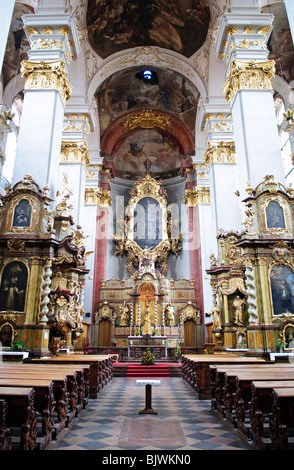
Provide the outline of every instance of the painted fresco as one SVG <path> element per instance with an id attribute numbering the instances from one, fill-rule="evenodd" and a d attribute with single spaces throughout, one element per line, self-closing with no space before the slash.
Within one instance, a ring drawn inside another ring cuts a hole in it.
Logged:
<path id="1" fill-rule="evenodd" d="M 171 71 L 154 68 L 152 70 L 156 75 L 156 81 L 149 83 L 139 77 L 143 68 L 135 68 L 119 72 L 106 79 L 97 91 L 96 96 L 99 111 L 101 135 L 110 124 L 118 117 L 136 109 L 153 108 L 175 113 L 185 124 L 193 135 L 195 127 L 195 120 L 197 104 L 199 93 L 191 83 L 191 82 L 181 75 Z"/>
<path id="2" fill-rule="evenodd" d="M 205 43 L 210 21 L 210 12 L 207 0 L 107 0 L 89 0 L 87 14 L 88 37 L 91 45 L 98 55 L 103 58 L 121 50 L 139 46 L 147 46 L 152 45 L 173 50 L 187 57 L 191 56 Z"/>
<path id="3" fill-rule="evenodd" d="M 179 175 L 182 156 L 176 142 L 172 141 L 170 137 L 154 129 L 148 130 L 141 130 L 129 136 L 123 143 L 117 151 L 114 157 L 115 176 L 120 178 L 135 179 L 143 178 L 148 173 L 153 177 L 157 177 L 161 179 Z"/>
<path id="4" fill-rule="evenodd" d="M 278 75 L 285 79 L 290 83 L 294 78 L 294 70 L 293 66 L 294 60 L 294 51 L 292 37 L 288 20 L 284 4 L 282 3 L 276 3 L 269 6 L 265 6 L 262 11 L 266 13 L 270 13 L 274 15 L 274 28 L 268 43 L 268 47 L 270 51 L 269 59 L 272 59 L 276 61 L 276 71 Z"/>

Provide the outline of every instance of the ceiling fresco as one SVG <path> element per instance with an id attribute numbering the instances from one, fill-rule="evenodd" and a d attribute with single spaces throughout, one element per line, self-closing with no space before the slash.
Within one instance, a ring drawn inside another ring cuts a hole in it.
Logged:
<path id="1" fill-rule="evenodd" d="M 157 46 L 175 51 L 187 57 L 192 56 L 205 42 L 210 22 L 210 10 L 207 0 L 89 0 L 87 14 L 87 24 L 89 41 L 94 50 L 102 59 L 118 51 L 139 46 Z"/>
<path id="2" fill-rule="evenodd" d="M 155 178 L 164 179 L 178 175 L 180 171 L 181 161 L 184 156 L 181 152 L 179 145 L 166 134 L 156 129 L 143 130 L 137 130 L 134 134 L 129 135 L 115 153 L 113 160 L 114 169 L 116 177 L 131 179 L 132 180 L 142 178 L 148 173 Z"/>
<path id="3" fill-rule="evenodd" d="M 198 90 L 184 76 L 172 71 L 154 68 L 152 68 L 152 72 L 156 78 L 152 81 L 148 81 L 142 78 L 142 67 L 138 68 L 134 68 L 119 72 L 106 79 L 97 91 L 96 96 L 100 118 L 100 128 L 102 134 L 109 125 L 118 117 L 136 109 L 154 108 L 174 113 L 182 120 L 192 133 L 194 133 L 196 111 L 199 94 Z"/>
<path id="4" fill-rule="evenodd" d="M 294 51 L 292 37 L 284 3 L 277 3 L 264 7 L 263 12 L 266 13 L 270 13 L 274 15 L 274 28 L 268 43 L 268 47 L 270 51 L 269 58 L 276 61 L 276 73 L 290 83 L 294 78 Z"/>
<path id="5" fill-rule="evenodd" d="M 199 96 L 198 90 L 183 76 L 173 71 L 157 68 L 147 69 L 135 68 L 118 72 L 105 80 L 96 93 L 96 98 L 99 110 L 100 130 L 102 139 L 101 146 L 104 151 L 104 144 L 111 156 L 115 176 L 128 179 L 135 179 L 145 176 L 147 171 L 154 177 L 164 179 L 179 175 L 180 171 L 181 161 L 185 156 L 187 149 L 193 150 L 193 144 L 197 104 Z M 143 111 L 150 110 L 149 125 L 143 125 L 143 129 L 139 122 L 127 132 L 123 123 L 127 116 L 131 116 L 134 120 L 137 113 L 143 112 L 142 119 L 147 118 Z M 168 118 L 173 118 L 170 128 L 165 128 L 162 123 Z M 144 74 L 147 70 L 150 75 L 149 79 L 145 79 Z M 156 123 L 151 123 L 152 119 L 157 119 Z M 156 112 L 156 117 L 151 113 Z"/>

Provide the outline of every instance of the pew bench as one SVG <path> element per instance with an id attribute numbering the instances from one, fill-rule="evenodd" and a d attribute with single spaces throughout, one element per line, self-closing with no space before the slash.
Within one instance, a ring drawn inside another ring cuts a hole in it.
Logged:
<path id="1" fill-rule="evenodd" d="M 288 387 L 286 388 L 274 388 L 272 392 L 272 412 L 270 413 L 269 426 L 270 436 L 274 450 L 294 450 L 294 387 Z"/>
<path id="2" fill-rule="evenodd" d="M 192 388 L 197 392 L 199 399 L 211 399 L 211 381 L 209 366 L 215 364 L 233 364 L 237 365 L 246 364 L 256 364 L 265 363 L 264 359 L 238 356 L 232 356 L 208 354 L 209 355 L 193 355 L 183 356 L 183 379 L 187 381 Z"/>
<path id="3" fill-rule="evenodd" d="M 88 400 L 88 386 L 89 380 L 88 378 L 89 366 L 76 366 L 72 365 L 64 366 L 53 366 L 49 365 L 45 367 L 39 365 L 19 364 L 8 367 L 7 365 L 0 365 L 0 377 L 6 377 L 15 376 L 25 378 L 25 377 L 44 378 L 52 378 L 54 387 L 53 390 L 57 406 L 53 439 L 56 439 L 58 434 L 66 427 L 68 427 L 71 421 L 78 416 L 81 411 L 85 408 Z"/>
<path id="4" fill-rule="evenodd" d="M 10 428 L 7 427 L 6 423 L 7 407 L 8 407 L 7 403 L 4 399 L 0 399 L 0 450 L 11 450 L 11 432 Z"/>
<path id="5" fill-rule="evenodd" d="M 80 364 L 84 363 L 90 366 L 89 373 L 89 398 L 97 398 L 98 394 L 102 387 L 108 383 L 112 379 L 113 373 L 113 359 L 111 356 L 95 355 L 81 354 L 83 355 L 70 354 L 72 355 L 57 356 L 48 358 L 31 359 L 25 362 L 25 364 L 72 364 Z"/>
<path id="6" fill-rule="evenodd" d="M 26 386 L 4 386 L 0 383 L 0 399 L 5 401 L 7 405 L 6 410 L 6 426 L 10 429 L 11 435 L 10 433 L 11 450 L 32 450 L 36 447 L 37 431 L 37 413 L 34 409 L 34 402 L 35 392 L 34 388 Z"/>
<path id="7" fill-rule="evenodd" d="M 272 393 L 273 389 L 282 388 L 294 388 L 294 380 L 276 380 L 270 381 L 253 381 L 251 384 L 251 398 L 249 402 L 249 408 L 251 428 L 251 435 L 254 445 L 259 449 L 264 450 L 268 450 L 272 449 L 272 442 L 270 437 L 269 422 L 270 415 L 272 412 Z"/>
<path id="8" fill-rule="evenodd" d="M 276 368 L 269 367 L 270 370 L 260 370 L 228 371 L 225 372 L 225 382 L 223 394 L 223 403 L 226 422 L 233 428 L 236 428 L 239 432 L 241 437 L 247 440 L 251 438 L 250 433 L 251 429 L 249 403 L 251 395 L 250 392 L 252 381 L 271 380 L 275 381 L 280 380 L 294 380 L 294 372 L 293 368 L 285 369 L 279 370 L 279 366 Z"/>

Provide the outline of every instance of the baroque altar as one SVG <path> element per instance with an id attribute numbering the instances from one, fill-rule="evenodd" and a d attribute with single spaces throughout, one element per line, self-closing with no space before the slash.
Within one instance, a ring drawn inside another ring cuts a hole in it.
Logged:
<path id="1" fill-rule="evenodd" d="M 185 341 L 185 321 L 193 322 L 193 334 L 198 344 L 202 344 L 202 329 L 200 313 L 196 306 L 194 281 L 182 278 L 175 280 L 166 276 L 167 270 L 167 261 L 169 256 L 178 256 L 182 249 L 181 242 L 182 235 L 173 238 L 172 221 L 167 206 L 167 196 L 160 183 L 148 175 L 135 184 L 130 193 L 131 197 L 125 210 L 120 233 L 114 235 L 117 256 L 126 257 L 126 265 L 129 276 L 125 279 L 117 279 L 103 280 L 100 292 L 100 304 L 95 314 L 93 344 L 99 346 L 112 346 L 127 348 L 129 357 L 134 349 L 141 349 L 147 346 L 157 348 L 161 356 L 167 356 L 167 350 L 183 346 Z"/>

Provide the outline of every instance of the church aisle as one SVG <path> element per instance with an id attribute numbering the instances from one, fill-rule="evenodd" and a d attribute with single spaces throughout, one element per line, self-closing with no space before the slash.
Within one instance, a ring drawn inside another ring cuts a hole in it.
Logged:
<path id="1" fill-rule="evenodd" d="M 89 401 L 88 409 L 79 420 L 55 446 L 52 450 L 176 450 L 180 451 L 191 450 L 248 450 L 246 446 L 211 413 L 209 400 L 198 400 L 192 390 L 178 377 L 162 379 L 159 387 L 152 387 L 152 407 L 158 411 L 158 415 L 138 415 L 139 410 L 145 408 L 145 386 L 136 386 L 136 379 L 119 378 L 112 380 L 99 394 L 97 399 Z"/>

